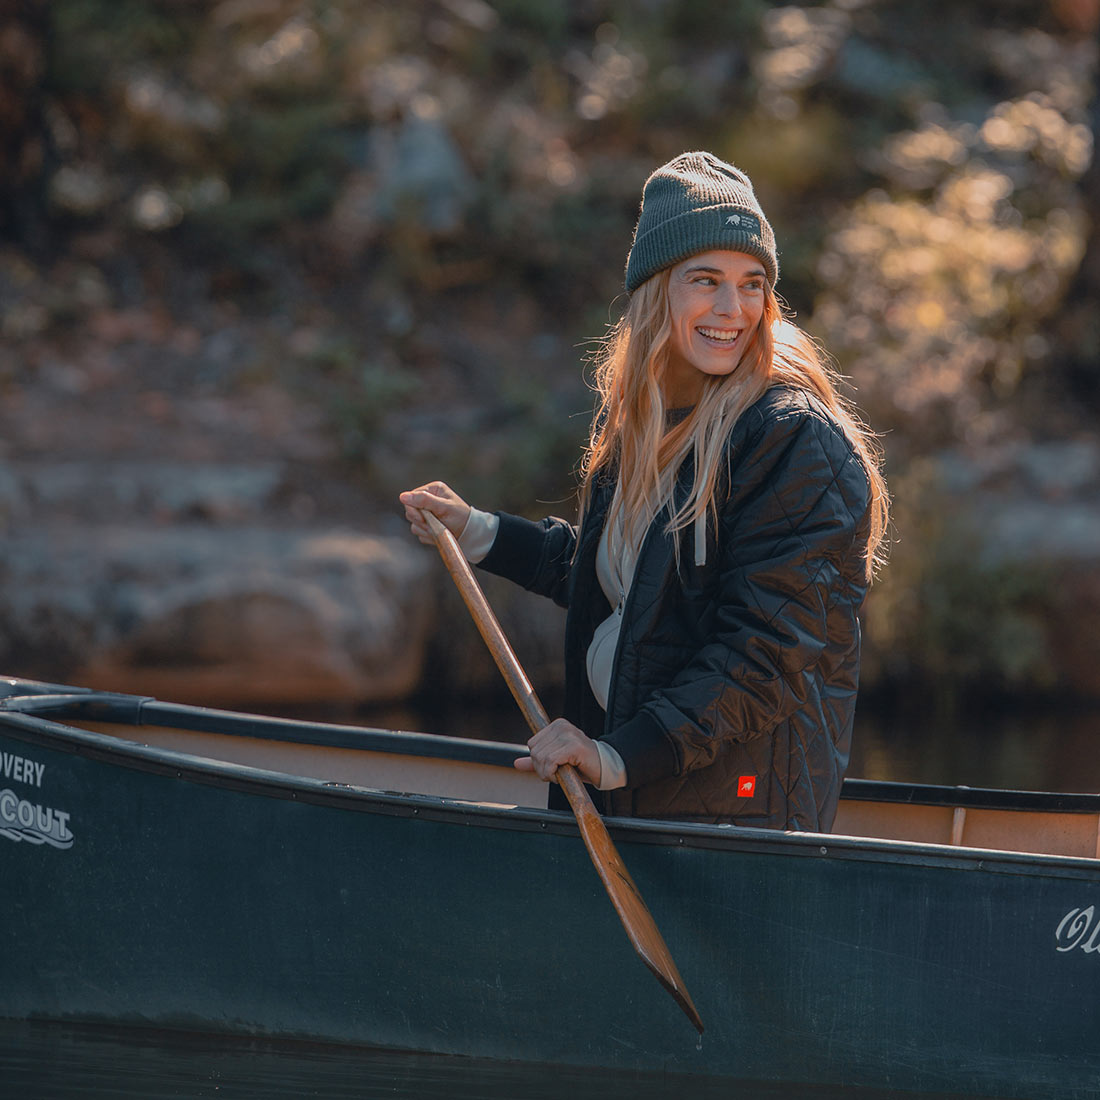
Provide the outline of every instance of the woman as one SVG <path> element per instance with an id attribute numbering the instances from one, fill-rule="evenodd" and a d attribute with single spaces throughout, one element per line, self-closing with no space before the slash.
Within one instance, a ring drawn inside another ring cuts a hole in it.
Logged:
<path id="1" fill-rule="evenodd" d="M 554 517 L 536 523 L 506 514 L 479 513 L 440 481 L 401 495 L 414 535 L 430 544 L 420 511 L 430 510 L 458 536 L 467 558 L 567 607 L 565 714 L 530 739 L 530 755 L 515 762 L 547 779 L 566 761 L 600 792 L 606 813 L 804 830 L 831 828 L 850 748 L 860 646 L 859 614 L 886 526 L 887 496 L 871 435 L 838 397 L 833 375 L 806 334 L 784 319 L 773 290 L 779 272 L 773 234 L 746 175 L 707 152 L 682 154 L 648 178 L 626 270 L 627 308 L 596 363 L 600 404 L 584 459 L 579 527 Z M 565 805 L 553 787 L 550 805 Z"/>

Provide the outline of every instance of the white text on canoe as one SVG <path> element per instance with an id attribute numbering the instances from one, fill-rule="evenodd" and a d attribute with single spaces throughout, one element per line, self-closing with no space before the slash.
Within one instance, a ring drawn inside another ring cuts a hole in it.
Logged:
<path id="1" fill-rule="evenodd" d="M 1055 934 L 1056 948 L 1059 952 L 1067 952 L 1078 949 L 1086 953 L 1100 953 L 1100 920 L 1097 919 L 1094 906 L 1072 909 L 1062 919 Z"/>
<path id="2" fill-rule="evenodd" d="M 59 849 L 69 849 L 73 844 L 74 836 L 69 827 L 70 813 L 23 799 L 10 789 L 2 789 L 0 793 L 0 835 L 16 842 L 24 841 L 34 844 L 46 844 Z"/>
<path id="3" fill-rule="evenodd" d="M 1 752 L 0 757 L 0 777 L 36 786 L 41 787 L 45 765 L 7 752 Z"/>

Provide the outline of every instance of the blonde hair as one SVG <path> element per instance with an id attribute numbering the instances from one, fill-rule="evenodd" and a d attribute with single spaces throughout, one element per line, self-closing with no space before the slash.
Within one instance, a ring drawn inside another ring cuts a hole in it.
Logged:
<path id="1" fill-rule="evenodd" d="M 709 513 L 717 518 L 717 495 L 728 436 L 738 417 L 776 383 L 809 391 L 831 412 L 864 466 L 871 493 L 871 522 L 865 557 L 868 579 L 881 563 L 890 500 L 881 470 L 881 452 L 875 437 L 838 391 L 839 374 L 811 337 L 786 318 L 770 284 L 766 284 L 764 312 L 736 370 L 728 376 L 709 378 L 699 400 L 687 418 L 669 428 L 661 381 L 667 366 L 671 328 L 668 300 L 669 269 L 662 270 L 635 290 L 624 313 L 594 357 L 595 385 L 600 399 L 594 429 L 581 462 L 581 511 L 587 507 L 597 475 L 617 467 L 621 484 L 606 522 L 613 531 L 621 515 L 645 520 L 645 527 L 672 501 L 678 473 L 690 455 L 694 462 L 694 476 L 690 494 L 672 513 L 666 531 L 673 536 Z M 679 562 L 679 538 L 673 540 Z"/>

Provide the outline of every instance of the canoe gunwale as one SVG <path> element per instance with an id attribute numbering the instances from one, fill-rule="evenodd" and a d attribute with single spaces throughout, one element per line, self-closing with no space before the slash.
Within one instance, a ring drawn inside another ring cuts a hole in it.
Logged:
<path id="1" fill-rule="evenodd" d="M 137 726 L 144 725 L 339 748 L 347 748 L 475 763 L 511 769 L 516 756 L 528 751 L 522 744 L 256 715 L 250 713 L 164 702 L 153 698 L 0 677 L 0 715 L 6 712 Z M 940 785 L 850 778 L 844 780 L 842 798 L 861 801 L 960 807 L 968 809 L 1029 810 L 1065 813 L 1100 813 L 1100 794 L 1084 792 L 1051 792 Z"/>
<path id="2" fill-rule="evenodd" d="M 922 784 L 849 778 L 844 781 L 844 793 L 842 797 L 864 801 L 960 807 L 968 809 L 1029 810 L 1084 814 L 1100 812 L 1100 794 L 1081 792 L 1052 792 L 982 788 Z"/>
<path id="3" fill-rule="evenodd" d="M 71 692 L 0 697 L 0 713 L 15 713 L 136 726 L 152 726 L 329 747 L 374 751 L 491 765 L 511 769 L 516 756 L 527 753 L 527 745 L 365 727 L 254 715 L 240 712 L 161 702 L 155 698 L 102 692 Z"/>
<path id="4" fill-rule="evenodd" d="M 37 714 L 21 699 L 0 699 L 0 730 L 22 741 L 42 744 L 53 749 L 147 773 L 164 775 L 248 794 L 350 810 L 486 828 L 577 835 L 576 819 L 565 811 L 501 805 L 379 789 L 297 776 L 149 745 L 72 726 Z M 725 849 L 748 853 L 929 866 L 951 866 L 962 869 L 1011 874 L 1046 874 L 1095 880 L 1097 860 L 1083 857 L 1061 856 L 868 837 L 770 830 L 711 824 L 610 817 L 606 823 L 616 842 L 697 849 Z M 137 696 L 107 697 L 101 692 L 93 700 L 83 697 L 76 701 L 97 708 L 89 720 L 104 720 L 102 705 L 120 701 L 133 711 Z M 73 696 L 39 696 L 44 710 L 56 712 L 74 704 Z M 204 719 L 223 713 L 202 708 L 182 708 Z M 882 798 L 886 801 L 913 801 L 912 792 L 925 789 L 902 784 L 911 797 Z M 490 748 L 503 748 L 513 760 L 514 747 L 474 742 Z M 160 704 L 176 715 L 176 704 Z M 369 731 L 384 737 L 390 731 Z M 270 719 L 281 724 L 294 721 Z"/>

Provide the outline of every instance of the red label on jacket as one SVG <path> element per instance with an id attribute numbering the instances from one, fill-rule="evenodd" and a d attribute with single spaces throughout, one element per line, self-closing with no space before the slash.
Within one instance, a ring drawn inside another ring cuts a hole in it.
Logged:
<path id="1" fill-rule="evenodd" d="M 738 783 L 738 794 L 742 797 L 750 797 L 754 796 L 756 776 L 740 776 Z"/>

